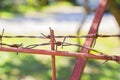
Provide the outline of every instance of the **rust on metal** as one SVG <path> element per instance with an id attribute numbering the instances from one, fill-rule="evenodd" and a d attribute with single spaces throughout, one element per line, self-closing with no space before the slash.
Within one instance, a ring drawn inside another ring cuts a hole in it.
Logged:
<path id="1" fill-rule="evenodd" d="M 56 73 L 55 60 L 55 56 L 53 55 L 51 56 L 52 60 L 52 80 L 56 80 Z M 54 34 L 54 30 L 50 29 L 50 36 L 51 34 L 50 40 L 51 46 L 51 50 L 55 50 L 55 43 L 54 45 L 55 41 Z"/>
<path id="2" fill-rule="evenodd" d="M 109 35 L 97 34 L 90 34 L 86 35 L 76 36 L 71 35 L 67 36 L 54 36 L 54 38 L 96 38 L 100 37 L 102 38 L 106 38 L 109 37 L 107 38 L 112 37 L 120 37 L 120 34 L 113 35 Z M 16 36 L 4 36 L 0 35 L 0 39 L 5 38 L 37 38 L 46 39 L 50 39 L 51 36 L 50 35 L 46 36 L 47 35 L 41 36 L 22 36 L 24 35 Z"/>
<path id="3" fill-rule="evenodd" d="M 93 21 L 92 25 L 88 34 L 96 34 L 98 32 L 98 28 L 100 23 L 103 16 L 104 11 L 108 2 L 108 0 L 100 0 L 100 2 L 97 10 Z M 78 58 L 74 67 L 72 74 L 70 78 L 70 80 L 80 80 L 85 66 L 86 64 L 86 58 L 82 59 L 84 58 Z M 95 39 L 93 38 L 87 38 L 84 44 L 84 46 L 86 46 L 91 47 L 93 42 Z M 84 53 L 85 54 L 89 53 L 90 50 L 83 48 L 82 48 L 80 52 L 80 53 Z"/>
<path id="4" fill-rule="evenodd" d="M 81 58 L 85 57 L 83 58 L 89 58 L 101 60 L 108 60 L 115 61 L 119 63 L 120 61 L 120 56 L 116 56 L 102 55 L 89 54 L 81 53 L 72 52 L 64 51 L 57 51 L 49 50 L 37 49 L 23 48 L 19 48 L 9 47 L 11 48 L 5 47 L 0 47 L 0 51 L 13 52 L 22 52 L 18 54 L 24 53 L 33 54 L 49 55 L 57 56 L 61 56 L 72 57 Z"/>

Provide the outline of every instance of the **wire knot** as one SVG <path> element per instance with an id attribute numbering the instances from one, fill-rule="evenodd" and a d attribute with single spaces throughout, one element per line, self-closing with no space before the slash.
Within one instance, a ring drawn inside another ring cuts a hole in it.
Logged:
<path id="1" fill-rule="evenodd" d="M 63 43 L 59 41 L 58 41 L 55 43 L 57 46 L 61 46 Z"/>
<path id="2" fill-rule="evenodd" d="M 93 38 L 97 38 L 96 39 L 98 38 L 98 33 L 94 33 L 96 34 L 93 34 Z"/>
<path id="3" fill-rule="evenodd" d="M 118 56 L 114 56 L 113 55 L 112 60 L 114 60 L 118 63 L 120 64 L 120 57 Z"/>

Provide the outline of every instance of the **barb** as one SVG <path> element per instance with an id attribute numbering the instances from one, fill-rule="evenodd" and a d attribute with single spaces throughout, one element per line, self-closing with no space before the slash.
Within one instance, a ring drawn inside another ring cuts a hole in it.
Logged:
<path id="1" fill-rule="evenodd" d="M 101 64 L 104 64 L 108 62 L 110 60 L 106 60 Z"/>
<path id="2" fill-rule="evenodd" d="M 103 54 L 106 59 L 102 64 L 104 64 L 108 62 L 110 60 L 106 58 L 110 57 L 109 56 L 105 54 Z"/>
<path id="3" fill-rule="evenodd" d="M 25 47 L 26 48 L 34 48 L 39 46 L 43 46 L 50 45 L 50 43 L 43 43 L 41 44 L 32 44 Z"/>
<path id="4" fill-rule="evenodd" d="M 4 43 L 0 43 L 1 47 L 2 45 L 14 48 L 18 48 L 16 49 L 21 48 L 25 48 L 21 46 L 23 46 L 22 42 L 21 44 L 12 44 L 12 45 Z M 17 50 L 17 54 L 18 56 L 18 52 Z"/>
<path id="5" fill-rule="evenodd" d="M 97 32 L 94 36 L 94 38 L 92 46 L 94 49 L 96 42 L 97 37 L 98 39 L 98 30 Z"/>
<path id="6" fill-rule="evenodd" d="M 63 45 L 66 39 L 66 37 L 64 37 L 61 47 L 63 48 Z"/>
<path id="7" fill-rule="evenodd" d="M 46 36 L 46 35 L 42 33 L 40 34 L 44 37 L 38 36 L 32 36 L 38 38 L 42 38 L 46 39 L 46 38 L 50 39 L 51 36 L 50 35 Z M 29 36 L 28 35 L 28 37 L 29 37 Z"/>
<path id="8" fill-rule="evenodd" d="M 23 45 L 21 44 L 12 44 L 12 45 L 4 43 L 0 43 L 0 45 L 2 45 L 10 47 L 19 48 L 17 47 L 25 48 L 21 46 Z"/>
<path id="9" fill-rule="evenodd" d="M 2 39 L 4 34 L 4 30 L 5 31 L 3 27 L 2 34 L 1 36 L 0 34 L 0 43 L 2 43 Z M 2 45 L 1 46 L 2 48 Z"/>
<path id="10" fill-rule="evenodd" d="M 85 48 L 93 51 L 102 55 L 103 55 L 103 52 L 98 51 L 90 47 L 79 45 L 81 44 L 77 44 L 65 43 L 66 44 L 62 46 L 71 46 L 69 45 L 74 46 L 76 46 Z"/>

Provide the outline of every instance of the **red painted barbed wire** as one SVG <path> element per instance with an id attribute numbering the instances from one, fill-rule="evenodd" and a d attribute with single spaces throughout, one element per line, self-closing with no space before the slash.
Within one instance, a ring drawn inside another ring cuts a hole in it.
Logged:
<path id="1" fill-rule="evenodd" d="M 109 35 L 95 34 L 88 34 L 90 35 L 77 36 L 68 35 L 70 36 L 53 36 L 56 38 L 66 38 L 64 37 L 69 38 L 95 38 L 99 37 L 103 38 L 112 37 L 120 37 L 120 35 L 116 34 L 118 35 Z M 0 35 L 0 38 L 37 38 L 46 39 L 50 39 L 50 35 L 49 35 L 45 36 L 47 35 L 41 36 L 21 36 L 23 35 L 15 36 L 6 36 Z"/>
<path id="2" fill-rule="evenodd" d="M 102 55 L 88 54 L 82 53 L 78 53 L 65 51 L 61 51 L 47 50 L 36 49 L 24 48 L 19 48 L 9 47 L 11 48 L 4 47 L 0 47 L 0 51 L 14 52 L 20 52 L 25 53 L 38 54 L 49 55 L 60 56 L 73 57 L 80 58 L 78 57 L 85 58 L 89 58 L 102 60 L 106 60 L 117 61 L 115 62 L 120 63 L 120 56 L 116 56 Z"/>

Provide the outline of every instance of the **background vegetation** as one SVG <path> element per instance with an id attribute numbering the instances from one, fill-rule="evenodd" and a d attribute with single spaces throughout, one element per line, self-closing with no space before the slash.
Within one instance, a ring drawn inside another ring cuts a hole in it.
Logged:
<path id="1" fill-rule="evenodd" d="M 0 0 L 0 12 L 1 16 L 0 17 L 4 16 L 11 17 L 13 17 L 16 13 L 18 16 L 18 14 L 22 15 L 20 14 L 24 14 L 31 11 L 41 11 L 42 8 L 48 6 L 50 6 L 48 7 L 58 4 L 56 3 L 60 3 L 64 5 L 72 4 L 70 5 L 75 4 L 75 0 Z"/>
<path id="2" fill-rule="evenodd" d="M 0 52 L 0 80 L 51 80 L 51 57 L 49 56 L 38 55 L 22 54 L 16 55 L 16 53 Z M 47 7 L 64 5 L 69 6 L 73 6 L 78 5 L 76 2 L 76 0 L 0 0 L 0 17 L 2 17 L 6 16 L 11 18 L 12 17 L 16 15 L 23 15 L 28 12 L 31 11 L 41 11 L 41 10 L 46 8 Z M 120 74 L 119 76 L 120 70 L 120 65 L 114 62 L 109 62 L 105 64 L 101 64 L 103 63 L 103 61 L 93 60 L 89 59 L 85 70 L 83 75 L 82 80 L 120 80 Z M 69 80 L 69 78 L 70 76 L 75 63 L 75 58 L 59 57 L 58 56 L 56 61 L 57 73 L 57 80 Z M 113 54 L 114 52 L 119 54 L 120 47 L 118 46 L 120 45 L 119 40 L 118 38 L 113 38 L 105 39 L 99 38 L 98 40 L 97 38 L 97 43 L 95 47 L 95 49 L 99 50 L 106 53 L 110 53 Z M 19 43 L 24 43 L 25 45 L 29 44 L 42 42 L 44 40 L 33 39 L 35 40 L 23 39 L 5 39 L 3 40 L 6 44 L 6 42 L 10 44 Z M 68 51 L 77 51 L 77 47 L 65 47 L 64 49 Z M 76 42 L 76 40 L 67 40 L 71 42 Z M 47 47 L 43 47 L 43 49 L 45 49 L 49 47 L 49 46 Z M 119 5 L 120 1 L 120 0 L 117 0 Z M 106 40 L 107 42 L 104 41 Z"/>

